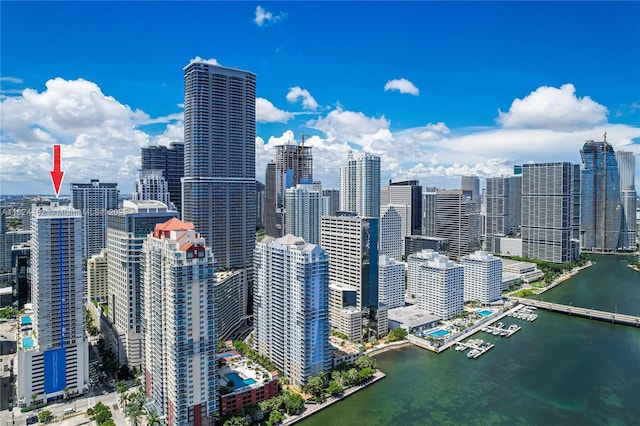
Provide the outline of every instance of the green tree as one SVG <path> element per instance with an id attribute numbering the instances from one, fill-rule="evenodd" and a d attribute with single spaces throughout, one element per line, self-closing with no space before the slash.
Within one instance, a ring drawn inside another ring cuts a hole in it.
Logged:
<path id="1" fill-rule="evenodd" d="M 344 388 L 339 384 L 334 381 L 331 381 L 327 387 L 327 391 L 333 396 L 341 394 L 344 390 Z"/>
<path id="2" fill-rule="evenodd" d="M 150 413 L 147 418 L 147 426 L 157 426 L 161 424 L 159 417 L 157 413 L 157 412 L 154 411 Z"/>
<path id="3" fill-rule="evenodd" d="M 307 381 L 306 390 L 313 396 L 317 399 L 321 399 L 324 395 L 325 381 L 325 375 L 323 371 L 317 374 L 319 375 L 309 377 Z"/>
<path id="4" fill-rule="evenodd" d="M 121 380 L 116 384 L 116 391 L 118 395 L 121 401 L 124 394 L 127 390 L 128 389 L 125 381 Z"/>
<path id="5" fill-rule="evenodd" d="M 38 420 L 43 423 L 49 423 L 49 422 L 53 416 L 51 411 L 47 410 L 42 410 L 38 415 Z"/>
<path id="6" fill-rule="evenodd" d="M 224 422 L 223 426 L 248 426 L 250 425 L 248 421 L 243 417 L 236 416 L 230 418 Z"/>
<path id="7" fill-rule="evenodd" d="M 138 401 L 133 401 L 125 406 L 125 414 L 130 418 L 131 422 L 134 426 L 138 426 L 138 418 L 143 414 L 141 409 L 137 402 Z"/>
<path id="8" fill-rule="evenodd" d="M 109 419 L 99 425 L 100 426 L 116 426 L 116 425 L 113 419 Z"/>
<path id="9" fill-rule="evenodd" d="M 363 355 L 355 361 L 355 366 L 359 369 L 361 370 L 367 368 L 375 369 L 376 367 L 375 360 L 368 355 Z"/>
<path id="10" fill-rule="evenodd" d="M 30 395 L 32 396 L 31 397 L 32 405 L 35 405 L 35 403 L 38 397 L 38 394 L 34 393 Z"/>
<path id="11" fill-rule="evenodd" d="M 103 402 L 98 402 L 95 406 L 87 410 L 87 414 L 91 417 L 92 420 L 95 420 L 98 425 L 100 425 L 108 420 L 112 418 L 112 414 L 109 408 L 102 403 Z"/>
<path id="12" fill-rule="evenodd" d="M 272 425 L 276 425 L 282 422 L 285 418 L 285 417 L 280 411 L 276 410 L 275 410 L 273 411 L 272 411 L 269 417 L 268 424 Z"/>
<path id="13" fill-rule="evenodd" d="M 304 408 L 304 401 L 301 395 L 293 392 L 289 392 L 285 391 L 284 395 L 285 399 L 284 407 L 287 414 L 292 415 L 296 415 L 300 413 Z"/>

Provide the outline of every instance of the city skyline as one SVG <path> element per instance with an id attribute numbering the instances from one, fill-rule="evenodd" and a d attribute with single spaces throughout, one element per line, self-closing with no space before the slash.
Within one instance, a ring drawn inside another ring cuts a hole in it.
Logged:
<path id="1" fill-rule="evenodd" d="M 123 195 L 131 192 L 140 167 L 140 148 L 183 140 L 183 84 L 181 70 L 192 58 L 200 57 L 256 73 L 256 178 L 262 181 L 266 163 L 275 157 L 275 145 L 294 139 L 314 148 L 314 176 L 326 187 L 338 187 L 338 169 L 350 149 L 381 156 L 381 179 L 418 179 L 423 186 L 457 187 L 461 175 L 476 174 L 482 178 L 510 173 L 514 163 L 564 161 L 579 163 L 579 151 L 586 140 L 601 140 L 605 130 L 614 149 L 640 153 L 640 85 L 635 71 L 640 68 L 639 3 L 412 2 L 401 5 L 386 3 L 231 3 L 201 2 L 182 4 L 171 2 L 109 3 L 3 2 L 2 37 L 0 194 L 51 193 L 52 144 L 62 144 L 63 194 L 69 194 L 69 183 L 97 179 L 117 182 Z M 210 20 L 205 29 L 193 24 L 188 15 L 196 13 Z M 170 17 L 176 22 L 170 36 L 158 23 Z M 617 31 L 596 31 L 592 22 Z M 228 43 L 209 42 L 229 34 Z"/>

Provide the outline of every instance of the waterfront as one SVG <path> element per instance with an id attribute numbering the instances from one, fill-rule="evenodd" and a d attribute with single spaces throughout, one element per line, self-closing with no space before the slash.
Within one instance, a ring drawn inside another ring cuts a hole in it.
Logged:
<path id="1" fill-rule="evenodd" d="M 535 425 L 542 424 L 619 425 L 636 424 L 640 416 L 640 406 L 637 402 L 640 379 L 637 370 L 640 360 L 640 329 L 595 321 L 538 310 L 539 318 L 533 323 L 513 318 L 504 319 L 505 325 L 518 324 L 524 328 L 508 340 L 482 332 L 473 336 L 497 345 L 489 353 L 475 360 L 469 360 L 463 354 L 451 350 L 438 354 L 412 347 L 384 353 L 376 357 L 379 368 L 388 375 L 385 379 L 300 423 L 305 426 L 322 425 L 403 425 L 482 424 Z M 544 294 L 544 300 L 592 307 L 598 309 L 612 309 L 606 305 L 613 300 L 620 312 L 633 313 L 631 307 L 638 306 L 640 299 L 640 274 L 626 267 L 627 257 L 606 256 L 596 258 L 597 264 Z"/>

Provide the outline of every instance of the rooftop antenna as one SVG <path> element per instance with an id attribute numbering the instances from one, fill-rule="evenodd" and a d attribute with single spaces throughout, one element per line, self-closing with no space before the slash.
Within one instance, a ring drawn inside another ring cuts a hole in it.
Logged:
<path id="1" fill-rule="evenodd" d="M 606 144 L 606 138 L 607 134 L 606 129 L 603 135 L 604 141 Z"/>

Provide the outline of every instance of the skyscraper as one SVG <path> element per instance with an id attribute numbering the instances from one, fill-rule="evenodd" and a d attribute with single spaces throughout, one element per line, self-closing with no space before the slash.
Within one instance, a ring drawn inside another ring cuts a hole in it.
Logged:
<path id="1" fill-rule="evenodd" d="M 327 251 L 330 261 L 330 272 L 331 282 L 355 287 L 358 291 L 356 307 L 361 310 L 378 307 L 378 240 L 379 226 L 377 218 L 365 218 L 346 214 L 341 216 L 322 216 L 321 221 L 321 246 Z"/>
<path id="2" fill-rule="evenodd" d="M 266 165 L 265 174 L 265 200 L 264 221 L 265 235 L 274 236 L 278 235 L 279 231 L 277 220 L 282 216 L 276 216 L 276 163 L 273 160 Z"/>
<path id="3" fill-rule="evenodd" d="M 99 254 L 94 255 L 87 260 L 87 291 L 88 301 L 102 303 L 107 303 L 108 297 L 108 273 L 107 250 L 103 249 Z"/>
<path id="4" fill-rule="evenodd" d="M 71 183 L 71 206 L 76 209 L 80 210 L 84 218 L 85 232 L 83 233 L 84 239 L 84 257 L 87 259 L 95 254 L 99 254 L 102 249 L 106 248 L 107 211 L 118 209 L 118 203 L 119 191 L 117 187 L 117 183 L 101 183 L 98 179 L 93 179 L 88 183 Z"/>
<path id="5" fill-rule="evenodd" d="M 637 243 L 637 234 L 636 227 L 637 213 L 636 202 L 637 194 L 635 188 L 635 170 L 636 166 L 634 153 L 625 151 L 617 151 L 616 156 L 620 178 L 622 209 L 623 216 L 619 247 L 625 250 L 634 250 Z"/>
<path id="6" fill-rule="evenodd" d="M 340 168 L 340 211 L 354 212 L 361 217 L 379 217 L 380 211 L 380 157 L 367 153 L 362 152 L 354 155 L 351 151 L 347 158 L 346 164 Z"/>
<path id="7" fill-rule="evenodd" d="M 465 195 L 469 197 L 475 203 L 477 212 L 480 213 L 481 201 L 480 189 L 479 180 L 478 176 L 461 176 L 461 189 Z"/>
<path id="8" fill-rule="evenodd" d="M 379 255 L 386 255 L 396 260 L 402 260 L 403 248 L 402 217 L 394 207 L 395 206 L 388 205 L 381 207 L 380 222 L 380 244 Z"/>
<path id="9" fill-rule="evenodd" d="M 439 238 L 446 238 L 449 242 L 449 255 L 452 259 L 457 260 L 466 255 L 480 248 L 480 220 L 479 213 L 476 209 L 476 203 L 467 195 L 461 190 L 438 190 L 436 194 L 435 217 L 436 224 L 435 229 L 435 236 Z"/>
<path id="10" fill-rule="evenodd" d="M 522 169 L 522 236 L 523 256 L 531 259 L 536 258 L 547 261 L 557 263 L 569 262 L 578 258 L 580 253 L 579 237 L 580 233 L 580 172 L 579 165 L 563 162 L 561 163 L 545 163 L 523 164 Z"/>
<path id="11" fill-rule="evenodd" d="M 436 253 L 415 266 L 416 282 L 415 288 L 417 305 L 419 309 L 436 316 L 443 320 L 449 319 L 462 312 L 464 291 L 464 268 L 445 257 Z"/>
<path id="12" fill-rule="evenodd" d="M 404 306 L 405 302 L 405 269 L 404 265 L 385 255 L 380 255 L 379 262 L 379 301 L 384 304 L 390 309 Z"/>
<path id="13" fill-rule="evenodd" d="M 322 196 L 328 198 L 328 209 L 326 214 L 331 216 L 336 214 L 336 212 L 340 210 L 340 193 L 339 189 L 329 188 L 323 188 L 322 191 Z"/>
<path id="14" fill-rule="evenodd" d="M 249 272 L 245 275 L 250 281 L 255 241 L 256 207 L 255 174 L 255 113 L 256 79 L 255 74 L 237 69 L 223 67 L 205 62 L 193 61 L 184 68 L 185 96 L 185 144 L 183 190 L 183 219 L 192 223 L 211 247 L 218 270 L 245 269 Z M 241 303 L 246 303 L 248 288 L 245 284 L 245 294 Z"/>
<path id="15" fill-rule="evenodd" d="M 118 335 L 118 347 L 112 348 L 121 363 L 126 363 L 131 367 L 140 367 L 143 361 L 141 323 L 142 290 L 141 283 L 141 263 L 143 242 L 154 229 L 156 225 L 178 216 L 178 211 L 167 210 L 167 205 L 155 200 L 137 201 L 124 200 L 122 209 L 111 212 L 107 217 L 108 224 L 107 233 L 107 267 L 109 318 Z"/>
<path id="16" fill-rule="evenodd" d="M 269 223 L 267 229 L 275 229 L 275 234 L 267 234 L 276 237 L 280 237 L 285 234 L 286 224 L 286 208 L 285 201 L 287 189 L 294 188 L 299 184 L 312 184 L 313 178 L 313 158 L 310 146 L 304 146 L 304 138 L 302 144 L 290 143 L 276 146 L 275 171 L 275 179 L 272 186 L 268 186 L 267 190 L 274 192 L 275 206 L 275 216 L 269 215 L 270 220 L 275 219 L 275 223 Z"/>
<path id="17" fill-rule="evenodd" d="M 406 228 L 407 235 L 422 235 L 422 188 L 417 180 L 405 180 L 401 181 L 389 181 L 389 204 L 394 205 L 394 204 L 409 205 L 409 213 L 407 218 L 408 222 Z"/>
<path id="18" fill-rule="evenodd" d="M 139 175 L 134 184 L 134 191 L 132 195 L 132 200 L 153 200 L 158 201 L 166 205 L 172 210 L 176 210 L 177 207 L 171 200 L 170 194 L 168 190 L 168 185 L 161 170 L 140 170 Z"/>
<path id="19" fill-rule="evenodd" d="M 84 308 L 85 286 L 83 270 L 83 236 L 84 230 L 82 212 L 70 207 L 59 207 L 55 202 L 51 206 L 31 210 L 31 276 L 33 312 L 21 321 L 18 355 L 17 388 L 18 404 L 23 407 L 64 397 L 65 393 L 74 395 L 87 391 L 89 384 L 89 360 L 88 345 L 84 328 Z"/>
<path id="20" fill-rule="evenodd" d="M 286 216 L 285 228 L 286 234 L 291 234 L 302 238 L 309 243 L 314 244 L 320 244 L 320 228 L 321 206 L 321 199 L 320 192 L 311 189 L 311 185 L 298 185 L 294 188 L 290 188 L 285 191 L 285 200 Z"/>
<path id="21" fill-rule="evenodd" d="M 622 225 L 622 214 L 620 177 L 616 157 L 612 146 L 605 141 L 598 142 L 587 141 L 580 152 L 584 167 L 581 173 L 581 216 L 580 220 L 582 237 L 581 246 L 582 250 L 591 250 L 605 252 L 617 251 Z"/>
<path id="22" fill-rule="evenodd" d="M 142 285 L 144 293 L 142 309 L 142 327 L 144 338 L 145 395 L 159 406 L 169 425 L 204 425 L 218 410 L 217 369 L 215 354 L 217 346 L 214 277 L 214 259 L 210 248 L 205 245 L 206 241 L 194 230 L 193 224 L 183 222 L 175 217 L 164 223 L 156 225 L 154 231 L 144 241 L 142 248 Z"/>
<path id="23" fill-rule="evenodd" d="M 141 170 L 160 170 L 167 183 L 167 189 L 169 193 L 170 200 L 175 206 L 178 212 L 182 213 L 182 188 L 181 179 L 184 175 L 184 143 L 180 142 L 171 142 L 169 147 L 165 146 L 150 146 L 142 148 L 141 157 Z M 162 200 L 158 200 L 164 202 L 169 206 L 171 205 Z"/>
<path id="24" fill-rule="evenodd" d="M 487 185 L 484 197 L 486 205 L 486 238 L 485 242 L 487 251 L 495 253 L 497 248 L 495 245 L 495 236 L 515 234 L 520 232 L 521 194 L 521 176 L 509 176 L 503 177 L 486 178 Z"/>
<path id="25" fill-rule="evenodd" d="M 329 259 L 327 253 L 318 245 L 305 243 L 303 239 L 289 234 L 278 239 L 269 236 L 255 246 L 255 283 L 254 305 L 255 339 L 258 352 L 268 358 L 288 377 L 292 384 L 302 386 L 306 384 L 308 378 L 321 372 L 328 372 L 331 367 L 331 347 L 329 343 Z"/>

